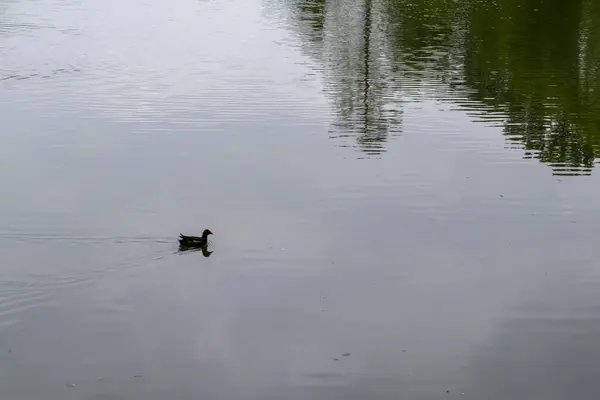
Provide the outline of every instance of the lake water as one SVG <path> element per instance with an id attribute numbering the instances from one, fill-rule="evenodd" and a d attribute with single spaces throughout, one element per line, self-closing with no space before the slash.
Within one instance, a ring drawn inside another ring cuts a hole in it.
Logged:
<path id="1" fill-rule="evenodd" d="M 600 273 L 596 249 L 600 226 L 600 176 L 595 159 L 600 149 L 600 6 L 592 1 L 484 0 L 194 0 L 166 1 L 0 0 L 0 188 L 0 398 L 8 400 L 309 399 L 599 399 Z M 198 234 L 210 227 L 212 255 L 177 251 L 178 233 Z"/>

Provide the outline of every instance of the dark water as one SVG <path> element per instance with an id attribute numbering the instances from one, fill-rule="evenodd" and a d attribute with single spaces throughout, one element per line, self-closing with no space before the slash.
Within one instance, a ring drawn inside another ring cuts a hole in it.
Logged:
<path id="1" fill-rule="evenodd" d="M 600 192 L 595 160 L 600 148 L 600 7 L 592 1 L 295 0 L 159 1 L 0 0 L 0 188 L 0 399 L 224 399 L 597 399 L 599 395 L 600 279 L 595 249 L 600 225 Z M 176 252 L 178 232 L 199 233 L 207 226 L 214 232 L 210 254 Z"/>

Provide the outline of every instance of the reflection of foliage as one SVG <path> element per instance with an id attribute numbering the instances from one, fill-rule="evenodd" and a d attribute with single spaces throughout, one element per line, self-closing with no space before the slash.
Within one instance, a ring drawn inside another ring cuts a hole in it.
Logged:
<path id="1" fill-rule="evenodd" d="M 316 41 L 321 41 L 323 37 L 322 36 L 325 26 L 325 16 L 326 12 L 325 8 L 326 4 L 326 0 L 316 0 L 312 1 L 300 1 L 297 5 L 299 11 L 298 16 L 310 25 L 314 34 L 313 39 Z"/>
<path id="2" fill-rule="evenodd" d="M 334 2 L 323 0 L 295 0 L 297 12 L 310 22 L 314 41 L 322 41 L 322 61 L 328 84 L 327 91 L 332 95 L 345 129 L 352 135 L 357 134 L 360 147 L 368 148 L 371 141 L 382 149 L 389 133 L 398 128 L 396 117 L 388 111 L 393 98 L 411 91 L 421 95 L 419 87 L 425 85 L 447 95 L 449 90 L 463 107 L 476 111 L 486 110 L 491 116 L 503 115 L 501 124 L 509 141 L 520 144 L 526 149 L 526 157 L 534 157 L 553 166 L 556 173 L 589 173 L 600 148 L 600 4 L 592 0 L 500 0 L 493 2 L 482 0 L 342 0 Z"/>
<path id="3" fill-rule="evenodd" d="M 580 96 L 580 26 L 583 10 L 579 2 L 542 1 L 536 0 L 518 1 L 504 0 L 498 7 L 474 8 L 469 15 L 469 29 L 465 46 L 465 60 L 463 68 L 464 86 L 475 89 L 470 97 L 488 105 L 494 111 L 502 111 L 506 114 L 505 133 L 513 140 L 522 143 L 529 157 L 533 156 L 553 166 L 559 174 L 586 173 L 593 166 L 594 154 L 594 138 L 599 145 L 597 132 L 591 132 L 581 124 L 580 111 L 587 107 Z"/>

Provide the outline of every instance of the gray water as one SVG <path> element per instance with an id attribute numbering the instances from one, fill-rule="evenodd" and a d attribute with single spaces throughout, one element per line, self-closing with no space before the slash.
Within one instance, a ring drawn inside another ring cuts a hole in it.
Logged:
<path id="1" fill-rule="evenodd" d="M 595 7 L 586 1 L 565 4 L 501 1 L 496 3 L 413 0 L 299 0 L 159 1 L 0 0 L 0 187 L 0 398 L 8 400 L 225 399 L 597 399 L 599 395 L 600 273 L 595 262 L 600 215 L 600 188 L 595 167 L 598 131 L 596 61 Z M 178 233 L 199 234 L 205 227 L 212 230 L 209 258 L 198 252 L 177 252 Z M 570 38 L 581 47 L 567 53 Z"/>

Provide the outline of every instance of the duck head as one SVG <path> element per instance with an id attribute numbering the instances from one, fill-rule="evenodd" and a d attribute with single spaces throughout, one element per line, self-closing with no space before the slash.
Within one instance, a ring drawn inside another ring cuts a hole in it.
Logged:
<path id="1" fill-rule="evenodd" d="M 205 229 L 203 232 L 202 236 L 205 237 L 209 236 L 207 235 L 211 235 L 213 234 L 209 229 Z"/>

